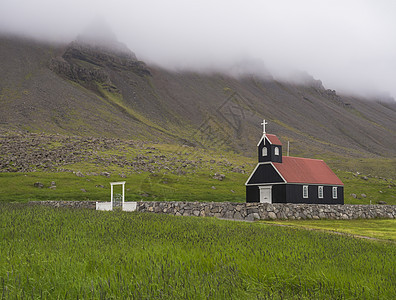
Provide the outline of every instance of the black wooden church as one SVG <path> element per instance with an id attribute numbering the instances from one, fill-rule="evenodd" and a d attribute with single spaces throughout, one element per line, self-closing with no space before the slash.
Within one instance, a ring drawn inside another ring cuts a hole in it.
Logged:
<path id="1" fill-rule="evenodd" d="M 344 204 L 343 183 L 334 173 L 323 160 L 302 158 L 286 156 L 282 157 L 282 144 L 276 136 L 271 134 L 266 134 L 265 129 L 266 123 L 264 119 L 263 124 L 263 135 L 258 144 L 258 164 L 246 182 L 246 202 L 286 203 L 332 204 Z"/>

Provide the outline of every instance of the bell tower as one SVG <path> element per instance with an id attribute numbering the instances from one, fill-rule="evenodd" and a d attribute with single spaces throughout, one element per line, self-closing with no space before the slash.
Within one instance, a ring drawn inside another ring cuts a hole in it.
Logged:
<path id="1" fill-rule="evenodd" d="M 274 135 L 266 133 L 266 125 L 268 124 L 264 119 L 261 125 L 263 125 L 263 135 L 258 144 L 257 143 L 258 151 L 258 161 L 261 162 L 275 162 L 282 163 L 282 144 L 278 138 Z"/>

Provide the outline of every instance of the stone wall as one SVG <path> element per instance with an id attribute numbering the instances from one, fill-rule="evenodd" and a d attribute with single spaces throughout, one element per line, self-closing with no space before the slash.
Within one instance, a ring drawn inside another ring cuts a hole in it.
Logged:
<path id="1" fill-rule="evenodd" d="M 145 212 L 162 213 L 179 216 L 202 216 L 251 221 L 258 219 L 327 219 L 358 219 L 383 218 L 396 219 L 396 205 L 327 205 L 305 204 L 278 204 L 256 203 L 207 202 L 167 202 L 143 201 L 137 202 L 136 211 Z M 30 203 L 46 205 L 54 207 L 61 207 L 82 208 L 95 209 L 97 203 L 93 201 L 39 201 Z"/>
<path id="2" fill-rule="evenodd" d="M 137 211 L 142 212 L 164 213 L 179 216 L 204 216 L 231 219 L 252 221 L 256 219 L 331 219 L 384 218 L 396 219 L 396 206 L 388 205 L 326 205 L 304 204 L 277 204 L 255 203 L 236 203 L 204 202 L 137 202 Z"/>
<path id="3" fill-rule="evenodd" d="M 59 207 L 78 208 L 82 208 L 95 209 L 96 207 L 96 202 L 94 201 L 32 201 L 28 203 L 31 205 L 44 205 L 54 207 Z"/>

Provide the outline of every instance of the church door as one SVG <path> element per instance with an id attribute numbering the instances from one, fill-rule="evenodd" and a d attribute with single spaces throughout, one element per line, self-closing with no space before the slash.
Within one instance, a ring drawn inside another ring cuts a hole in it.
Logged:
<path id="1" fill-rule="evenodd" d="M 261 186 L 260 189 L 260 203 L 272 203 L 272 186 Z"/>

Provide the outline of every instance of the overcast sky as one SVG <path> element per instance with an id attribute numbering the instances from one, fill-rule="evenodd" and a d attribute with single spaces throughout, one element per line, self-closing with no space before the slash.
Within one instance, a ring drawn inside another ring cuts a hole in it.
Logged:
<path id="1" fill-rule="evenodd" d="M 387 92 L 396 99 L 396 0 L 271 0 L 199 0 L 195 1 L 181 0 L 114 0 L 110 1 L 98 0 L 0 0 L 0 30 L 28 34 L 43 38 L 70 41 L 98 16 L 103 17 L 112 28 L 120 42 L 125 43 L 142 60 L 171 68 L 189 68 L 200 69 L 224 67 L 249 59 L 261 60 L 272 73 L 286 73 L 290 70 L 304 70 L 316 78 L 322 80 L 326 88 L 363 93 L 376 92 Z"/>

